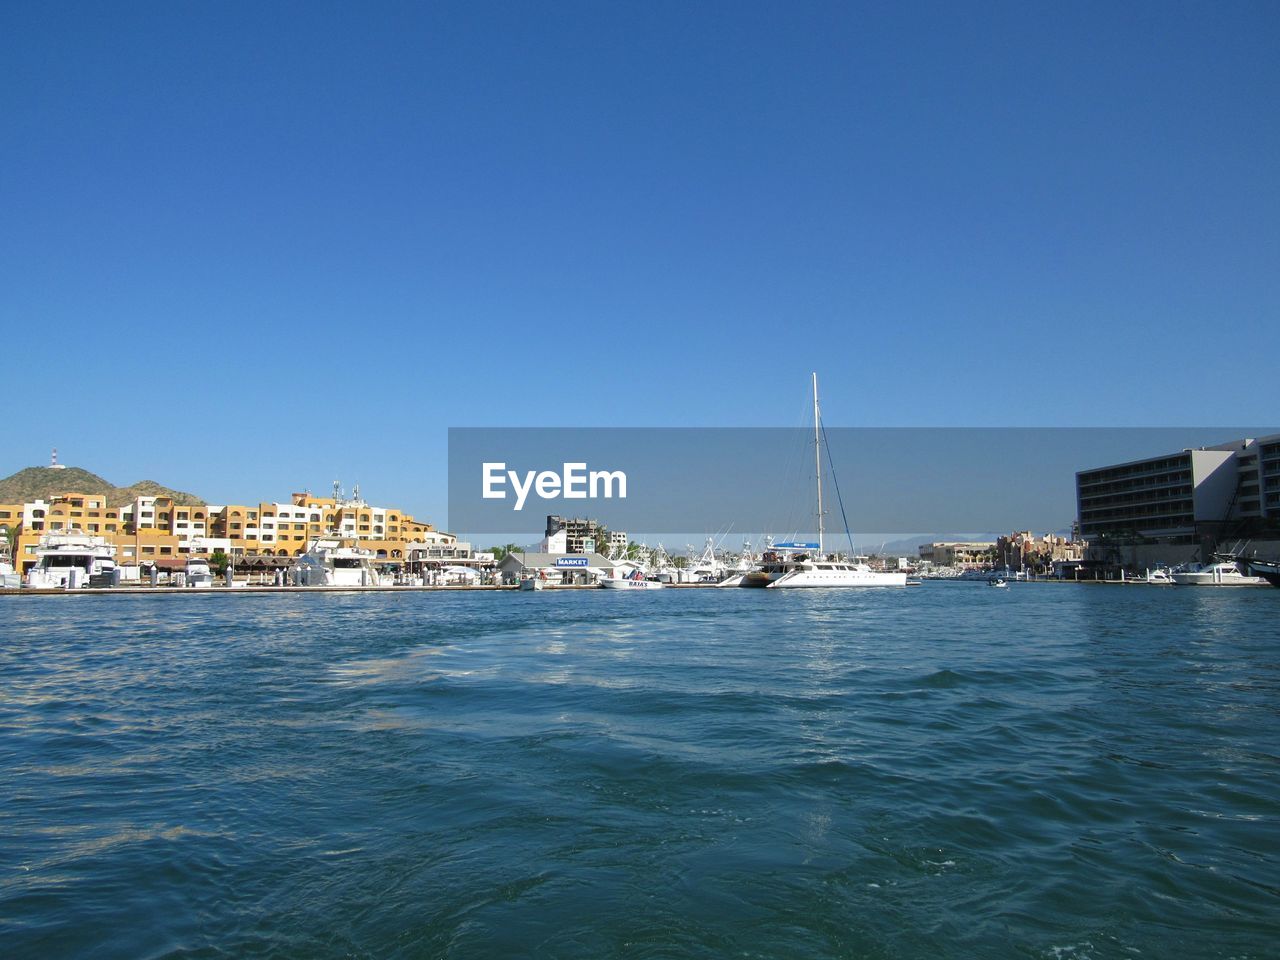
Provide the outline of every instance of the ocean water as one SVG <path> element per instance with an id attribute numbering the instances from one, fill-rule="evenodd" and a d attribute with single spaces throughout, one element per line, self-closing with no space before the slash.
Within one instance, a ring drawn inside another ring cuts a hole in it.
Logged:
<path id="1" fill-rule="evenodd" d="M 909 590 L 588 592 L 0 598 L 0 954 L 7 958 L 294 957 L 606 958 L 1277 957 L 1280 943 L 1280 590 L 1265 590 L 930 583 Z"/>

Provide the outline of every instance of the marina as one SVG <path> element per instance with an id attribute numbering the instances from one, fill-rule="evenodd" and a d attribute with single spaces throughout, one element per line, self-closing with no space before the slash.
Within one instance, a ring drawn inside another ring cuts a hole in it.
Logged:
<path id="1" fill-rule="evenodd" d="M 1280 957 L 1280 436 L 1270 368 L 1280 350 L 1280 181 L 1276 177 L 1280 4 L 883 4 L 322 4 L 6 4 L 3 274 L 7 387 L 0 513 L 0 960 L 1261 960 Z"/>

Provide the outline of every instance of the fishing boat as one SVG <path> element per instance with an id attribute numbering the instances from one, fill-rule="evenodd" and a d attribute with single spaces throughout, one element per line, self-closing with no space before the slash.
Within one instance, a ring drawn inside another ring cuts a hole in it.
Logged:
<path id="1" fill-rule="evenodd" d="M 1175 570 L 1170 576 L 1175 585 L 1214 586 L 1264 586 L 1269 582 L 1261 576 L 1252 576 L 1242 573 L 1237 563 L 1233 561 L 1227 562 L 1215 562 L 1209 566 L 1197 569 Z"/>
<path id="2" fill-rule="evenodd" d="M 604 578 L 599 581 L 599 586 L 607 589 L 636 591 L 637 590 L 654 590 L 664 588 L 666 584 L 659 581 L 646 579 L 641 571 L 637 569 L 628 575 L 618 577 Z"/>
<path id="3" fill-rule="evenodd" d="M 742 577 L 738 586 L 760 588 L 888 587 L 906 587 L 906 572 L 876 572 L 865 562 L 848 560 L 834 553 L 827 553 L 824 543 L 823 476 L 821 453 L 823 440 L 816 371 L 812 375 L 817 506 L 817 542 L 788 542 L 773 544 L 764 553 L 760 564 Z M 852 542 L 846 521 L 845 532 Z"/>

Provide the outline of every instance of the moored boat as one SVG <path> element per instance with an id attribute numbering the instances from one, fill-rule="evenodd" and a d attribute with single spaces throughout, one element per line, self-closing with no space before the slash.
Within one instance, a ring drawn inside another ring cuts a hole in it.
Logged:
<path id="1" fill-rule="evenodd" d="M 1213 586 L 1263 586 L 1269 582 L 1262 577 L 1247 575 L 1241 572 L 1236 562 L 1216 562 L 1207 567 L 1191 570 L 1176 570 L 1169 575 L 1175 585 Z"/>
<path id="2" fill-rule="evenodd" d="M 26 586 L 33 589 L 51 589 L 74 588 L 88 586 L 92 580 L 103 581 L 109 578 L 115 569 L 114 548 L 104 537 L 85 534 L 77 529 L 63 532 L 49 533 L 42 537 L 37 548 L 37 563 L 27 576 Z"/>
<path id="3" fill-rule="evenodd" d="M 637 570 L 631 574 L 620 577 L 604 578 L 599 581 L 599 586 L 606 589 L 623 590 L 654 590 L 663 588 L 667 585 L 660 581 L 645 579 L 641 571 Z"/>
<path id="4" fill-rule="evenodd" d="M 823 439 L 816 372 L 812 375 L 813 395 L 815 472 L 817 503 L 817 541 L 770 544 L 759 565 L 742 576 L 737 586 L 763 588 L 896 587 L 906 587 L 907 573 L 874 571 L 868 564 L 829 553 L 824 549 L 823 472 L 821 454 Z"/>
<path id="5" fill-rule="evenodd" d="M 381 579 L 374 565 L 374 554 L 369 550 L 353 546 L 344 546 L 341 539 L 336 537 L 323 537 L 312 540 L 306 552 L 299 556 L 290 570 L 294 583 L 305 586 L 375 586 L 380 584 Z"/>
<path id="6" fill-rule="evenodd" d="M 208 588 L 213 586 L 214 578 L 208 561 L 200 557 L 192 557 L 187 560 L 185 569 L 186 585 L 193 588 Z"/>
<path id="7" fill-rule="evenodd" d="M 1253 559 L 1246 562 L 1253 573 L 1259 576 L 1273 587 L 1280 588 L 1280 560 L 1261 560 Z"/>

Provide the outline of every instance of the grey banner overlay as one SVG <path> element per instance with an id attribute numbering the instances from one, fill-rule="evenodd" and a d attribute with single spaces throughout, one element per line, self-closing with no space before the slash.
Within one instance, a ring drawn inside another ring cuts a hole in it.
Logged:
<path id="1" fill-rule="evenodd" d="M 816 529 L 814 434 L 810 428 L 450 428 L 448 529 L 470 535 L 524 530 L 540 534 L 547 514 L 596 518 L 613 530 L 808 534 Z M 822 449 L 825 527 L 832 531 L 844 530 L 840 503 L 852 531 L 1065 529 L 1075 517 L 1075 472 L 1275 432 L 1276 428 L 1216 427 L 1163 428 L 828 428 Z M 506 471 L 515 471 L 519 485 L 528 485 L 530 472 L 547 471 L 561 477 L 568 463 L 585 464 L 583 489 L 588 471 L 625 472 L 626 496 L 622 499 L 616 481 L 608 498 L 603 481 L 596 484 L 597 496 L 580 499 L 541 496 L 530 485 L 522 510 L 515 510 L 517 494 Z M 485 464 L 504 464 L 503 481 L 489 486 L 505 498 L 483 498 Z"/>

